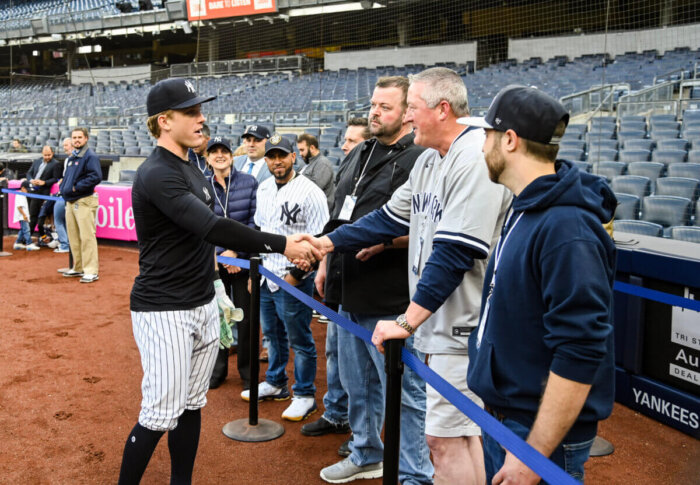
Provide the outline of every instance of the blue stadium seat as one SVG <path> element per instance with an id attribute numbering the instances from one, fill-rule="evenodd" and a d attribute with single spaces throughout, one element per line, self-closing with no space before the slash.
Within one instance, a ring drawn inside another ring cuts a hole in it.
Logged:
<path id="1" fill-rule="evenodd" d="M 559 144 L 560 150 L 565 149 L 572 149 L 585 150 L 585 141 L 578 139 L 562 139 Z"/>
<path id="2" fill-rule="evenodd" d="M 593 148 L 589 150 L 587 160 L 593 163 L 599 160 L 616 160 L 619 152 L 615 149 L 601 148 Z"/>
<path id="3" fill-rule="evenodd" d="M 600 125 L 591 127 L 590 131 L 586 134 L 586 138 L 589 144 L 592 140 L 601 139 L 599 140 L 610 139 L 614 139 L 616 131 L 616 127 L 613 123 L 609 125 Z"/>
<path id="4" fill-rule="evenodd" d="M 692 226 L 675 226 L 670 229 L 671 239 L 696 243 L 700 243 L 700 227 Z"/>
<path id="5" fill-rule="evenodd" d="M 662 177 L 657 180 L 655 195 L 669 195 L 683 197 L 687 198 L 694 202 L 698 199 L 698 186 L 700 182 L 696 179 L 681 177 Z"/>
<path id="6" fill-rule="evenodd" d="M 657 142 L 657 150 L 678 150 L 687 151 L 689 145 L 688 140 L 684 139 L 662 139 Z"/>
<path id="7" fill-rule="evenodd" d="M 665 139 L 673 139 L 678 138 L 679 133 L 678 130 L 658 129 L 660 130 L 655 130 L 650 133 L 650 138 L 657 141 Z"/>
<path id="8" fill-rule="evenodd" d="M 676 122 L 676 116 L 672 114 L 658 114 L 649 116 L 649 124 L 652 126 L 659 123 L 672 122 Z"/>
<path id="9" fill-rule="evenodd" d="M 617 140 L 602 140 L 594 139 L 590 141 L 589 149 L 589 153 L 594 150 L 599 149 L 609 149 L 617 151 L 618 147 L 618 143 Z"/>
<path id="10" fill-rule="evenodd" d="M 636 220 L 639 218 L 640 208 L 640 198 L 635 195 L 623 193 L 615 193 L 618 203 L 614 216 L 616 220 L 620 219 L 627 220 Z"/>
<path id="11" fill-rule="evenodd" d="M 665 165 L 672 163 L 680 163 L 685 162 L 688 153 L 684 150 L 664 149 L 656 149 L 652 154 L 652 161 L 662 163 Z"/>
<path id="12" fill-rule="evenodd" d="M 330 148 L 328 151 L 328 156 L 330 157 L 334 157 L 338 158 L 338 161 L 342 161 L 345 157 L 345 155 L 341 148 L 335 147 L 334 148 Z"/>
<path id="13" fill-rule="evenodd" d="M 556 158 L 560 159 L 574 161 L 583 160 L 584 151 L 581 149 L 560 149 Z"/>
<path id="14" fill-rule="evenodd" d="M 620 161 L 627 163 L 644 161 L 648 161 L 650 159 L 651 153 L 649 150 L 635 149 L 624 149 L 619 152 L 618 156 Z"/>
<path id="15" fill-rule="evenodd" d="M 605 178 L 610 182 L 616 177 L 622 175 L 626 167 L 626 164 L 622 162 L 610 161 L 601 161 L 603 162 L 593 163 L 591 169 L 591 173 L 598 175 Z"/>
<path id="16" fill-rule="evenodd" d="M 688 152 L 687 161 L 690 163 L 700 163 L 700 148 L 697 149 L 693 150 L 692 150 Z"/>
<path id="17" fill-rule="evenodd" d="M 642 220 L 662 225 L 665 229 L 674 226 L 682 226 L 687 225 L 690 220 L 691 210 L 691 201 L 687 198 L 672 196 L 659 196 L 654 195 L 643 198 Z"/>
<path id="18" fill-rule="evenodd" d="M 119 182 L 133 182 L 135 178 L 136 174 L 136 170 L 120 170 L 119 173 Z"/>
<path id="19" fill-rule="evenodd" d="M 622 232 L 647 236 L 660 237 L 663 235 L 663 227 L 658 224 L 645 221 L 633 220 L 614 220 L 614 232 Z"/>
<path id="20" fill-rule="evenodd" d="M 700 163 L 689 163 L 676 163 L 668 165 L 668 176 L 675 177 L 683 177 L 692 178 L 700 180 Z"/>
<path id="21" fill-rule="evenodd" d="M 664 169 L 664 164 L 657 162 L 633 162 L 628 164 L 627 168 L 629 175 L 638 175 L 648 177 L 652 183 L 652 190 L 654 190 L 656 179 L 661 176 L 661 174 Z"/>
<path id="22" fill-rule="evenodd" d="M 624 149 L 629 149 L 633 150 L 638 149 L 651 151 L 655 148 L 656 144 L 655 140 L 647 139 L 627 139 L 624 143 Z"/>
<path id="23" fill-rule="evenodd" d="M 587 172 L 591 172 L 591 163 L 590 163 L 586 161 L 572 161 L 578 168 L 580 171 Z"/>
<path id="24" fill-rule="evenodd" d="M 615 193 L 622 193 L 631 194 L 637 196 L 640 200 L 651 194 L 651 180 L 647 177 L 635 175 L 623 175 L 613 178 L 611 186 Z"/>
<path id="25" fill-rule="evenodd" d="M 638 131 L 646 131 L 646 121 L 620 121 L 619 131 L 631 131 L 629 130 Z"/>

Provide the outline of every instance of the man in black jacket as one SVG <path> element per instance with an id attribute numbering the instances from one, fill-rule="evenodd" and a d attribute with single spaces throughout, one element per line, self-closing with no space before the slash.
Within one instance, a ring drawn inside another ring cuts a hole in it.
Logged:
<path id="1" fill-rule="evenodd" d="M 339 176 L 331 221 L 327 227 L 329 231 L 342 224 L 354 221 L 385 204 L 395 190 L 407 180 L 416 159 L 424 149 L 414 144 L 411 124 L 403 122 L 409 80 L 403 77 L 388 77 L 378 79 L 371 101 L 369 128 L 374 138 L 359 144 L 349 153 Z M 316 280 L 319 291 L 325 290 L 326 300 L 342 305 L 341 314 L 372 332 L 378 320 L 396 318 L 409 304 L 407 236 L 389 244 L 370 247 L 353 254 L 329 255 L 326 275 L 321 269 Z M 321 477 L 328 482 L 337 483 L 363 478 L 381 477 L 383 473 L 381 431 L 384 419 L 384 358 L 376 349 L 345 330 L 337 327 L 337 367 L 342 387 L 348 395 L 348 418 L 353 434 L 349 457 L 321 471 Z M 425 437 L 425 382 L 407 368 L 403 378 L 399 478 L 402 483 L 432 483 L 433 470 Z M 330 408 L 318 422 L 307 425 L 323 429 Z M 410 338 L 405 346 L 421 359 L 425 358 L 414 350 Z"/>
<path id="2" fill-rule="evenodd" d="M 48 145 L 43 147 L 42 152 L 42 158 L 34 161 L 26 176 L 27 181 L 30 183 L 30 193 L 41 195 L 49 195 L 51 188 L 61 177 L 62 168 L 58 161 L 54 158 L 54 150 Z M 42 205 L 46 201 L 43 199 L 29 197 L 30 235 L 34 231 Z M 43 224 L 40 224 L 38 230 L 39 242 L 48 237 L 45 233 Z"/>

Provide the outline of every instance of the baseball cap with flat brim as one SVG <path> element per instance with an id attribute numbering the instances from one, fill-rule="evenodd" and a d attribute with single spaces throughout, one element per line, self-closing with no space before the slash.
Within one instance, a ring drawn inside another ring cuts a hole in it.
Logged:
<path id="1" fill-rule="evenodd" d="M 265 148 L 265 157 L 271 152 L 275 150 L 279 150 L 287 154 L 292 153 L 294 150 L 292 143 L 287 139 L 276 133 L 266 141 Z"/>
<path id="2" fill-rule="evenodd" d="M 208 143 L 206 150 L 207 152 L 211 151 L 213 147 L 218 146 L 222 146 L 226 148 L 230 152 L 232 152 L 231 146 L 229 140 L 225 138 L 216 136 L 211 138 Z"/>
<path id="3" fill-rule="evenodd" d="M 535 88 L 516 85 L 509 85 L 502 89 L 494 98 L 485 117 L 463 117 L 456 120 L 460 124 L 505 132 L 511 128 L 519 137 L 536 142 L 555 145 L 559 143 L 560 139 L 554 136 L 555 129 L 561 120 L 568 124 L 569 114 L 558 100 Z"/>
<path id="4" fill-rule="evenodd" d="M 147 112 L 149 117 L 171 109 L 176 110 L 184 109 L 216 99 L 216 96 L 198 96 L 192 81 L 180 78 L 172 78 L 160 81 L 152 87 L 147 96 Z"/>

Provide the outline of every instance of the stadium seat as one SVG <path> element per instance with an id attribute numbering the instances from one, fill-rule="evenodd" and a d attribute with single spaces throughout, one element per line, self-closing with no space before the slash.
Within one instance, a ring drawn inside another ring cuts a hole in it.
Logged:
<path id="1" fill-rule="evenodd" d="M 619 143 L 624 147 L 627 141 L 633 139 L 644 139 L 646 136 L 646 132 L 639 130 L 631 130 L 627 131 L 621 131 L 617 133 L 617 138 Z"/>
<path id="2" fill-rule="evenodd" d="M 655 148 L 656 144 L 655 140 L 645 139 L 627 139 L 624 143 L 624 149 L 629 149 L 633 150 L 638 149 L 651 151 Z"/>
<path id="3" fill-rule="evenodd" d="M 599 140 L 595 139 L 590 142 L 589 148 L 589 152 L 599 149 L 607 149 L 618 150 L 618 144 L 617 140 Z"/>
<path id="4" fill-rule="evenodd" d="M 627 170 L 630 175 L 638 175 L 648 177 L 652 183 L 652 190 L 654 190 L 656 180 L 661 174 L 664 169 L 664 164 L 657 162 L 632 162 L 627 165 Z"/>
<path id="5" fill-rule="evenodd" d="M 615 233 L 620 232 L 647 236 L 660 237 L 663 235 L 663 227 L 658 224 L 645 221 L 635 220 L 615 220 L 613 225 Z"/>
<path id="6" fill-rule="evenodd" d="M 619 152 L 618 156 L 620 161 L 627 163 L 634 162 L 647 161 L 650 159 L 651 153 L 649 150 L 635 149 L 624 149 Z"/>
<path id="7" fill-rule="evenodd" d="M 647 177 L 635 175 L 623 175 L 613 178 L 611 186 L 615 193 L 622 193 L 631 194 L 637 196 L 640 200 L 651 194 L 651 180 Z"/>
<path id="8" fill-rule="evenodd" d="M 138 146 L 134 145 L 135 146 L 126 146 L 124 150 L 124 155 L 129 156 L 141 155 L 140 154 L 140 149 Z"/>
<path id="9" fill-rule="evenodd" d="M 676 163 L 668 165 L 668 176 L 675 177 L 683 177 L 692 178 L 700 180 L 700 163 L 689 163 Z"/>
<path id="10" fill-rule="evenodd" d="M 692 226 L 675 226 L 670 229 L 671 239 L 696 243 L 700 243 L 700 227 Z"/>
<path id="11" fill-rule="evenodd" d="M 594 140 L 598 139 L 603 140 L 607 139 L 611 139 L 615 137 L 616 127 L 613 123 L 609 125 L 600 125 L 591 127 L 590 131 L 586 134 L 586 138 L 589 143 Z"/>
<path id="12" fill-rule="evenodd" d="M 345 154 L 342 150 L 341 148 L 335 147 L 334 148 L 330 148 L 328 151 L 328 156 L 331 157 L 337 157 L 339 161 L 343 160 L 345 158 Z"/>
<path id="13" fill-rule="evenodd" d="M 643 198 L 642 220 L 659 224 L 666 228 L 673 226 L 682 226 L 687 225 L 690 220 L 691 210 L 691 201 L 684 197 L 654 195 Z"/>
<path id="14" fill-rule="evenodd" d="M 587 172 L 591 172 L 591 163 L 590 163 L 586 161 L 572 161 L 578 168 L 580 171 Z"/>
<path id="15" fill-rule="evenodd" d="M 593 163 L 602 160 L 608 160 L 613 161 L 617 159 L 618 153 L 617 149 L 601 148 L 593 148 L 589 150 L 587 160 Z"/>
<path id="16" fill-rule="evenodd" d="M 132 182 L 135 178 L 136 174 L 136 170 L 120 170 L 119 175 L 119 182 Z"/>
<path id="17" fill-rule="evenodd" d="M 637 131 L 646 131 L 646 121 L 620 121 L 619 131 L 628 131 L 632 130 Z"/>
<path id="18" fill-rule="evenodd" d="M 662 139 L 657 142 L 657 150 L 676 150 L 687 151 L 689 145 L 688 140 L 684 139 Z"/>
<path id="19" fill-rule="evenodd" d="M 674 139 L 678 138 L 679 133 L 677 130 L 659 129 L 660 130 L 655 130 L 650 133 L 650 138 L 658 141 L 664 139 Z"/>
<path id="20" fill-rule="evenodd" d="M 669 195 L 688 198 L 694 203 L 698 197 L 698 187 L 700 182 L 696 179 L 681 177 L 662 177 L 657 180 L 655 195 Z"/>
<path id="21" fill-rule="evenodd" d="M 622 193 L 615 193 L 618 203 L 614 216 L 616 220 L 620 219 L 627 220 L 636 220 L 639 218 L 640 206 L 640 198 L 635 195 Z"/>
<path id="22" fill-rule="evenodd" d="M 700 148 L 697 149 L 693 150 L 692 150 L 688 152 L 687 161 L 690 163 L 700 163 Z"/>
<path id="23" fill-rule="evenodd" d="M 562 139 L 559 144 L 560 150 L 567 149 L 572 149 L 585 150 L 585 141 L 578 139 Z"/>
<path id="24" fill-rule="evenodd" d="M 658 114 L 649 116 L 649 121 L 650 127 L 660 123 L 676 122 L 676 116 L 672 114 Z"/>
<path id="25" fill-rule="evenodd" d="M 662 149 L 656 149 L 652 154 L 652 161 L 662 163 L 665 165 L 669 165 L 671 163 L 680 163 L 685 162 L 688 153 L 684 150 Z"/>
<path id="26" fill-rule="evenodd" d="M 574 161 L 583 160 L 584 151 L 581 149 L 563 149 L 559 151 L 557 157 L 559 159 Z"/>
<path id="27" fill-rule="evenodd" d="M 583 135 L 587 130 L 587 126 L 584 124 L 571 124 L 567 126 L 564 136 L 564 138 L 572 138 L 581 139 Z"/>
<path id="28" fill-rule="evenodd" d="M 610 182 L 616 177 L 622 175 L 626 167 L 626 164 L 622 162 L 610 161 L 601 161 L 603 162 L 593 163 L 591 169 L 591 173 L 598 175 L 605 178 Z"/>

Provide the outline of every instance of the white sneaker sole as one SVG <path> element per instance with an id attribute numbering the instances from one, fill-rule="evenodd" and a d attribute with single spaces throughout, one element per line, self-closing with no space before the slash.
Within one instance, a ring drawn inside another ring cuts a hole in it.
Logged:
<path id="1" fill-rule="evenodd" d="M 365 471 L 359 472 L 351 476 L 343 478 L 335 479 L 330 479 L 324 476 L 323 471 L 321 471 L 320 476 L 325 482 L 330 483 L 336 484 L 343 483 L 347 483 L 356 480 L 362 479 L 366 479 L 383 478 L 383 469 L 377 469 L 379 470 Z"/>

